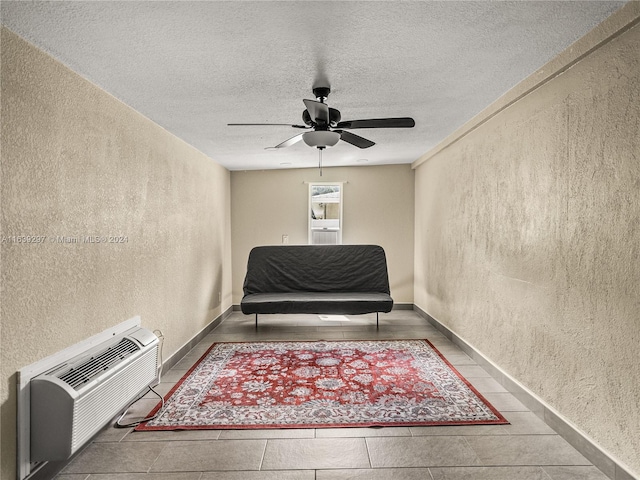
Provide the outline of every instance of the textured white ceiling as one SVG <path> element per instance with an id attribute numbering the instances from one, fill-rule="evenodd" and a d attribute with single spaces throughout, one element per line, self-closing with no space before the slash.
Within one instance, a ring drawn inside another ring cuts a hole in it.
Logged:
<path id="1" fill-rule="evenodd" d="M 302 98 L 314 98 L 311 89 L 315 81 L 328 81 L 332 89 L 328 104 L 341 111 L 343 120 L 411 115 L 417 121 L 414 129 L 370 129 L 353 131 L 377 143 L 365 151 L 343 142 L 324 152 L 324 166 L 353 165 L 366 158 L 369 164 L 411 163 L 520 81 L 586 33 L 625 3 L 612 1 L 424 1 L 416 2 L 386 1 L 368 2 L 346 1 L 141 1 L 2 1 L 2 21 L 4 25 L 231 170 L 306 167 L 317 166 L 318 152 L 301 142 L 286 149 L 266 150 L 301 131 L 288 127 L 228 127 L 226 123 L 243 122 L 301 123 Z"/>

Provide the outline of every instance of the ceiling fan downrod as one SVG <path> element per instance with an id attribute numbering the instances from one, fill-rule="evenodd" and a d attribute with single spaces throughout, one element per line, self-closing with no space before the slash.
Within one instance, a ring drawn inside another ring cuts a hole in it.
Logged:
<path id="1" fill-rule="evenodd" d="M 320 176 L 322 176 L 322 151 L 323 151 L 325 147 L 317 147 L 319 151 L 319 168 Z"/>

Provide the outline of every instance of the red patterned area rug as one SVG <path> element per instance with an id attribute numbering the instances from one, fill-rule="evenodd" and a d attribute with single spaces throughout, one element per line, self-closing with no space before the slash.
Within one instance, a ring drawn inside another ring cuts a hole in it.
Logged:
<path id="1" fill-rule="evenodd" d="M 158 413 L 157 417 L 138 426 L 136 430 L 304 428 L 494 424 L 508 423 L 502 415 L 453 368 L 427 340 L 373 340 L 369 341 L 291 341 L 214 344 L 167 395 L 164 407 L 158 405 L 149 415 Z"/>

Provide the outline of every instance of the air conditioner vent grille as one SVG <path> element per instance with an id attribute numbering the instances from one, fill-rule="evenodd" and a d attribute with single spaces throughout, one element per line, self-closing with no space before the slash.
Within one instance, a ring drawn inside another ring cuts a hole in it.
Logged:
<path id="1" fill-rule="evenodd" d="M 62 373 L 57 377 L 72 387 L 77 390 L 92 380 L 106 370 L 123 361 L 128 357 L 138 351 L 139 347 L 131 340 L 127 338 L 123 338 L 119 343 L 100 352 L 83 362 Z"/>

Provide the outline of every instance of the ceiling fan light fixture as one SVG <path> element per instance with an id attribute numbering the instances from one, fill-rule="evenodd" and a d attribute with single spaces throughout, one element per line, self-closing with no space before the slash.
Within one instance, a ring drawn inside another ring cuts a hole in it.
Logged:
<path id="1" fill-rule="evenodd" d="M 331 147 L 337 144 L 340 139 L 341 133 L 323 130 L 317 131 L 312 131 L 304 133 L 302 137 L 304 142 L 309 146 L 314 147 L 323 148 L 327 147 Z"/>

